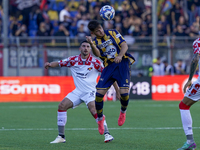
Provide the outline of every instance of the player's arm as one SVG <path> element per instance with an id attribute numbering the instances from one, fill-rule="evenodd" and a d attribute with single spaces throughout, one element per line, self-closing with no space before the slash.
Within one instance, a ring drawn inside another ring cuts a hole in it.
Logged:
<path id="1" fill-rule="evenodd" d="M 86 40 L 89 42 L 92 49 L 93 54 L 97 57 L 100 57 L 101 56 L 100 53 L 99 49 L 95 46 L 92 40 L 91 36 L 86 36 Z"/>
<path id="2" fill-rule="evenodd" d="M 58 67 L 59 65 L 60 64 L 56 61 L 54 62 L 49 62 L 51 63 L 47 62 L 45 64 L 45 68 L 48 69 L 50 67 L 55 68 L 53 67 Z"/>
<path id="3" fill-rule="evenodd" d="M 192 59 L 190 66 L 190 71 L 188 80 L 186 84 L 185 85 L 183 91 L 184 89 L 184 94 L 186 91 L 187 87 L 191 86 L 192 82 L 191 81 L 193 77 L 197 67 L 199 59 L 199 53 L 195 53 Z"/>
<path id="4" fill-rule="evenodd" d="M 128 46 L 126 42 L 122 42 L 124 43 L 121 43 L 121 48 L 120 52 L 116 58 L 115 56 L 114 62 L 116 63 L 120 63 L 121 61 L 123 56 L 124 56 L 128 49 Z"/>
<path id="5" fill-rule="evenodd" d="M 120 97 L 120 91 L 117 83 L 116 80 L 113 84 L 114 87 L 116 92 L 116 98 L 119 99 L 120 99 L 121 95 Z"/>

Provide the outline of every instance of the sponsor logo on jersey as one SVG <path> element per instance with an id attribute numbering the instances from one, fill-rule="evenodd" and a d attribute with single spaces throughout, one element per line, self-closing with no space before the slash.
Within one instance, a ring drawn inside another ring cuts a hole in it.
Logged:
<path id="1" fill-rule="evenodd" d="M 94 68 L 91 67 L 89 67 L 88 70 L 90 71 Z"/>
<path id="2" fill-rule="evenodd" d="M 88 73 L 82 73 L 76 72 L 77 76 L 77 77 L 85 79 L 87 77 Z"/>
<path id="3" fill-rule="evenodd" d="M 112 44 L 112 40 L 110 39 L 106 41 L 99 45 L 97 46 L 101 49 L 108 46 L 108 45 Z"/>
<path id="4" fill-rule="evenodd" d="M 121 34 L 119 32 L 116 36 L 116 38 L 122 37 L 121 36 Z"/>

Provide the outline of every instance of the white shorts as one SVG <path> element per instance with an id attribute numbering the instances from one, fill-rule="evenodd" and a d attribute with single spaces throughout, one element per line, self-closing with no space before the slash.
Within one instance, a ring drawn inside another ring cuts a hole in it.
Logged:
<path id="1" fill-rule="evenodd" d="M 95 101 L 95 95 L 96 91 L 87 92 L 83 92 L 76 89 L 74 90 L 65 97 L 68 98 L 71 102 L 72 100 L 73 106 L 73 108 L 77 107 L 79 105 L 84 102 L 87 106 L 89 102 L 94 101 Z"/>
<path id="2" fill-rule="evenodd" d="M 195 81 L 194 81 L 190 88 L 188 88 L 184 96 L 189 98 L 194 101 L 198 101 L 200 98 L 200 83 L 199 79 Z"/>

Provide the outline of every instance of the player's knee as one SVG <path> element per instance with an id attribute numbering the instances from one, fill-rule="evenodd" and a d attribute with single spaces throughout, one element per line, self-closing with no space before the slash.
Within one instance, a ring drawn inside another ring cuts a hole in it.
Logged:
<path id="1" fill-rule="evenodd" d="M 185 110 L 189 110 L 190 108 L 191 107 L 185 104 L 181 101 L 179 104 L 179 109 Z"/>
<path id="2" fill-rule="evenodd" d="M 121 98 L 124 102 L 125 101 L 129 100 L 129 94 L 127 93 L 123 93 L 125 94 L 121 94 Z"/>
<path id="3" fill-rule="evenodd" d="M 58 108 L 60 110 L 67 110 L 73 106 L 73 103 L 71 107 L 71 104 L 64 103 L 63 101 L 59 103 Z"/>

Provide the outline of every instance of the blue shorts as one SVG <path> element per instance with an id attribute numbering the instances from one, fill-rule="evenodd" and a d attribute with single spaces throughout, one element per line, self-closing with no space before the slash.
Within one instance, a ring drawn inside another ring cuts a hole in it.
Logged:
<path id="1" fill-rule="evenodd" d="M 122 59 L 122 61 L 118 64 L 114 63 L 114 62 L 110 64 L 106 67 L 103 70 L 100 78 L 98 83 L 96 87 L 98 90 L 101 89 L 108 89 L 116 80 L 117 82 L 119 87 L 122 88 L 129 88 L 130 78 L 131 67 L 130 66 L 130 61 L 127 59 Z"/>

